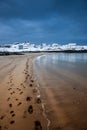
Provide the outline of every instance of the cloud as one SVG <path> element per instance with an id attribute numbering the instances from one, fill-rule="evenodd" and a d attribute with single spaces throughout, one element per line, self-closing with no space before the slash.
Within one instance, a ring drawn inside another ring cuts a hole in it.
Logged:
<path id="1" fill-rule="evenodd" d="M 0 0 L 0 42 L 4 42 L 9 41 L 11 42 L 16 41 L 24 41 L 26 40 L 34 42 L 51 42 L 56 41 L 56 42 L 68 39 L 86 39 L 87 35 L 87 1 L 85 0 L 40 0 Z"/>
<path id="2" fill-rule="evenodd" d="M 67 1 L 63 0 L 10 0 L 6 1 L 8 0 L 2 0 L 4 1 L 1 0 L 0 3 L 0 18 L 3 19 L 22 19 L 29 20 L 42 19 L 46 18 L 51 17 L 51 16 L 56 14 L 58 18 L 58 15 L 65 16 L 72 18 L 75 18 L 86 17 L 87 11 L 87 1 L 85 0 L 65 0 Z"/>
<path id="3" fill-rule="evenodd" d="M 47 0 L 42 1 L 44 0 L 36 0 L 38 1 L 32 0 L 15 0 L 11 1 L 11 0 L 6 1 L 4 0 L 5 1 L 0 1 L 0 7 L 1 5 L 0 10 L 0 15 L 2 19 L 7 19 L 5 18 L 10 19 L 15 19 L 13 18 L 22 19 L 27 19 L 31 20 L 34 19 L 38 19 L 48 16 L 51 12 L 51 5 L 52 7 L 51 2 L 50 0 L 45 1 Z"/>

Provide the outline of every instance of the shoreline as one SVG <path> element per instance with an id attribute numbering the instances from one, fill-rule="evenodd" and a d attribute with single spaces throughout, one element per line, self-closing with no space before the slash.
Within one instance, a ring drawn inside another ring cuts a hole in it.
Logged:
<path id="1" fill-rule="evenodd" d="M 36 54 L 34 53 L 38 54 L 39 52 L 39 54 L 46 53 L 50 54 L 51 53 L 87 53 L 87 50 L 58 50 L 60 51 L 56 50 L 58 51 L 54 50 L 56 51 L 52 50 L 54 51 L 23 51 L 19 52 L 21 51 L 17 52 L 13 52 L 5 51 L 7 52 L 3 51 L 5 52 L 0 52 L 0 56 L 4 56 L 13 55 L 24 55 L 29 53 L 30 54 Z"/>
<path id="2" fill-rule="evenodd" d="M 46 102 L 44 102 L 41 92 L 41 86 L 40 86 L 38 77 L 36 72 L 35 71 L 35 67 L 33 67 L 34 71 L 34 75 L 33 73 L 35 81 L 37 88 L 36 86 L 38 93 L 37 97 L 41 98 L 41 102 L 42 110 L 44 112 L 42 112 L 45 119 L 46 119 L 47 123 L 47 130 L 50 130 L 50 126 L 51 122 L 49 118 L 48 117 L 46 110 Z M 36 57 L 38 58 L 42 56 L 45 56 L 43 55 Z M 33 59 L 35 60 L 37 59 Z M 36 61 L 32 61 L 34 62 Z M 33 63 L 33 64 L 34 64 L 35 63 Z"/>

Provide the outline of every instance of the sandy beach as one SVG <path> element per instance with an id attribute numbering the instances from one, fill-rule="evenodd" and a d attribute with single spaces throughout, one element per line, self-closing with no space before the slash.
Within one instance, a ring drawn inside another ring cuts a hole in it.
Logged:
<path id="1" fill-rule="evenodd" d="M 41 104 L 41 100 L 39 96 L 39 91 L 38 93 L 37 87 L 34 80 L 33 74 L 32 61 L 35 57 L 39 55 L 40 54 L 27 54 L 23 55 L 16 55 L 4 56 L 0 56 L 0 130 L 7 130 L 5 129 L 12 130 L 42 130 L 42 129 L 46 130 L 47 128 L 47 121 L 44 117 L 43 114 L 43 110 Z"/>
<path id="2" fill-rule="evenodd" d="M 47 72 L 42 70 L 42 73 L 40 73 L 39 78 L 39 87 L 37 81 L 33 67 L 33 60 L 38 56 L 43 54 L 41 53 L 29 53 L 31 54 L 20 55 L 0 56 L 0 130 L 7 130 L 5 129 L 12 130 L 86 130 L 87 128 L 87 94 L 87 89 L 83 85 L 83 88 L 76 86 L 74 88 L 70 86 L 69 77 L 67 77 L 68 82 L 69 84 L 66 84 L 66 79 L 65 79 L 59 75 L 57 78 L 54 74 L 53 77 L 58 79 L 58 85 L 57 83 L 53 81 L 51 85 L 49 87 L 50 79 L 50 73 L 49 80 L 49 84 L 46 80 Z M 76 77 L 74 76 L 72 75 L 72 77 Z"/>

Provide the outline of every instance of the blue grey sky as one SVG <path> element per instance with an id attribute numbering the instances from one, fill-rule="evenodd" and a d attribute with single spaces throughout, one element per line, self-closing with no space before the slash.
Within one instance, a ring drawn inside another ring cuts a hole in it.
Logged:
<path id="1" fill-rule="evenodd" d="M 38 44 L 39 43 L 51 43 L 55 42 L 60 43 L 74 42 L 81 43 L 87 43 L 87 0 L 0 0 L 0 43 L 5 43 L 22 42 L 29 41 L 29 42 Z"/>

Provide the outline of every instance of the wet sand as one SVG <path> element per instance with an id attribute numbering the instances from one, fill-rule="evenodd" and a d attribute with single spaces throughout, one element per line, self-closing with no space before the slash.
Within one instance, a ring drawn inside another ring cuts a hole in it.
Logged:
<path id="1" fill-rule="evenodd" d="M 69 69 L 69 64 L 67 65 L 62 66 L 62 64 L 61 63 L 59 67 L 52 66 L 51 62 L 48 61 L 50 60 L 43 57 L 42 58 L 35 61 L 35 69 L 38 81 L 39 81 L 39 87 L 44 104 L 45 102 L 46 113 L 48 116 L 49 121 L 50 119 L 50 130 L 87 130 L 87 77 L 85 76 L 82 77 L 80 74 L 80 70 L 77 74 L 76 70 L 73 69 L 75 68 L 71 68 L 73 64 L 70 64 L 71 67 Z M 85 67 L 84 69 L 86 69 Z M 59 65 L 59 62 L 58 63 Z"/>
<path id="2" fill-rule="evenodd" d="M 37 96 L 39 96 L 39 95 L 36 84 L 35 83 L 33 73 L 33 69 L 32 60 L 37 56 L 42 54 L 26 54 L 24 55 L 16 55 L 4 56 L 0 56 L 0 130 L 7 130 L 5 129 L 12 130 L 46 130 L 47 128 L 47 121 L 43 115 L 43 111 L 41 103 L 41 98 Z"/>

